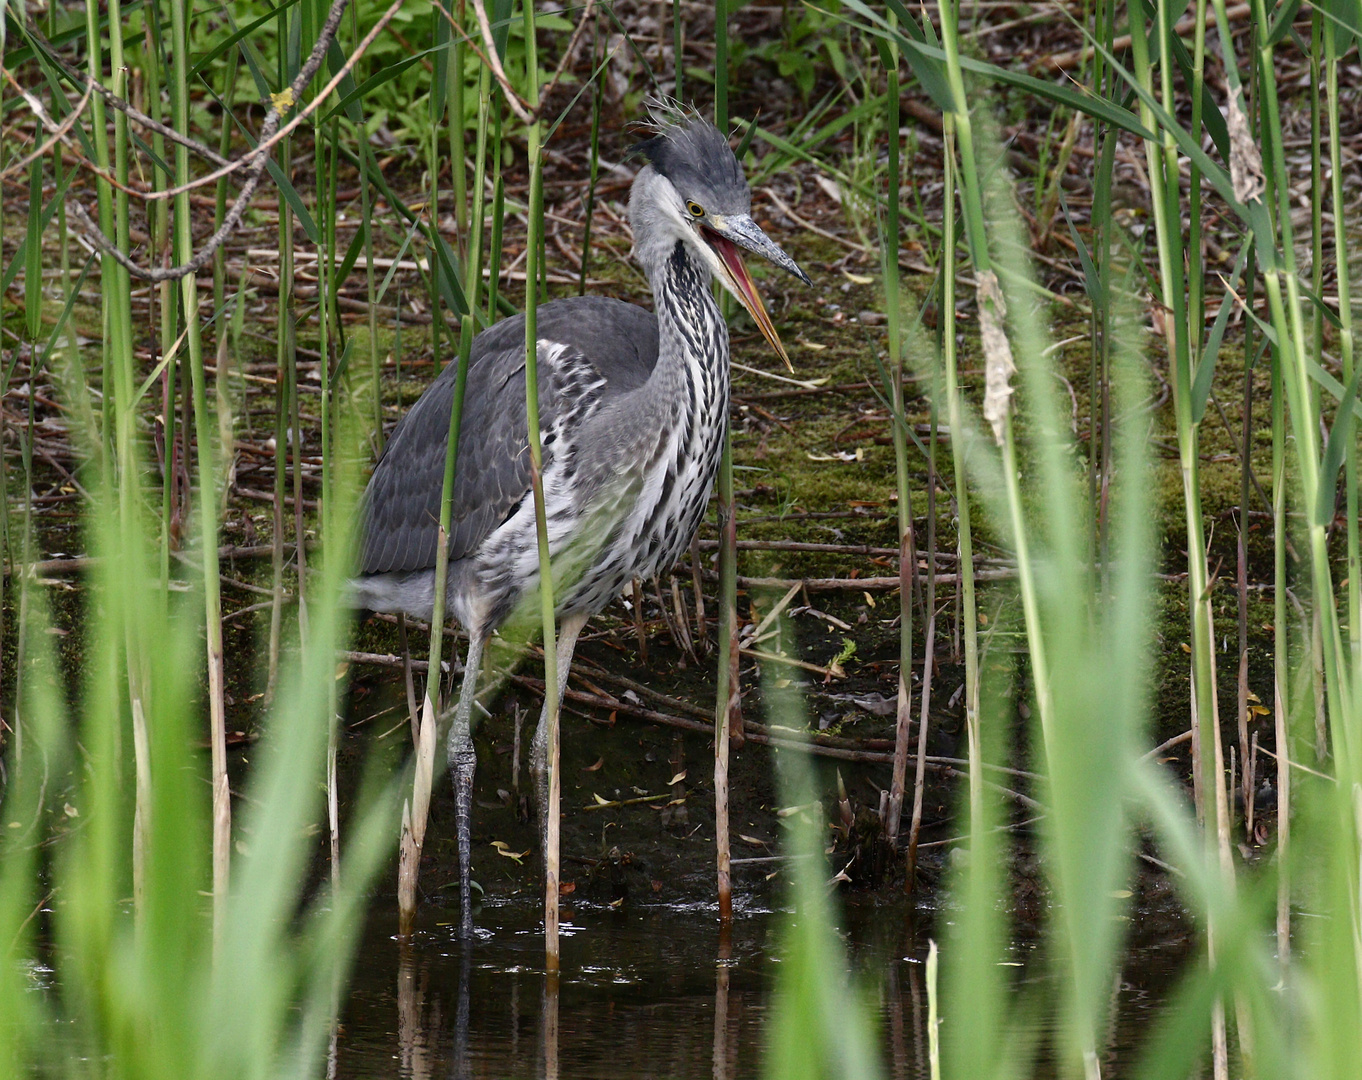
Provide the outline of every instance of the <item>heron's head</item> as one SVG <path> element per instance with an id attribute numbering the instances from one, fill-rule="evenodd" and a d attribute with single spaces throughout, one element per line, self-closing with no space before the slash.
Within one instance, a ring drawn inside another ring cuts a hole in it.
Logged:
<path id="1" fill-rule="evenodd" d="M 646 223 L 651 242 L 658 244 L 659 254 L 671 251 L 677 239 L 687 244 L 751 315 L 759 328 L 789 367 L 790 362 L 742 259 L 742 248 L 759 255 L 808 284 L 812 283 L 791 257 L 775 244 L 751 218 L 751 193 L 741 167 L 726 139 L 715 127 L 691 111 L 670 107 L 651 110 L 657 134 L 636 148 L 649 162 L 636 180 L 631 195 L 631 212 L 638 244 L 641 224 Z"/>

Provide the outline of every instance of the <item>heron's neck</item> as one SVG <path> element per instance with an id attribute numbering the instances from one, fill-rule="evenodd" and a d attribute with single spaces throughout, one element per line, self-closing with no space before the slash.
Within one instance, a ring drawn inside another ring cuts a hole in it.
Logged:
<path id="1" fill-rule="evenodd" d="M 659 358 L 655 376 L 671 385 L 689 387 L 693 404 L 703 413 L 711 414 L 726 409 L 729 384 L 729 342 L 726 324 L 712 294 L 710 270 L 684 242 L 677 241 L 666 258 L 657 262 L 649 275 L 659 327 Z"/>

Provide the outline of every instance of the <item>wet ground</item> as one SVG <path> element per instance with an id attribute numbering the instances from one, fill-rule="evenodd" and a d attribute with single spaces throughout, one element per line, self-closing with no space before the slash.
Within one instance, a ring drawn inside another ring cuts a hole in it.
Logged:
<path id="1" fill-rule="evenodd" d="M 752 740 L 731 755 L 735 922 L 730 935 L 721 936 L 714 898 L 714 824 L 711 739 L 707 733 L 666 727 L 619 710 L 572 705 L 563 720 L 563 959 L 556 982 L 544 974 L 541 865 L 537 848 L 527 752 L 540 703 L 531 686 L 512 683 L 494 697 L 475 735 L 479 757 L 473 818 L 476 939 L 458 939 L 457 865 L 448 777 L 438 778 L 421 877 L 422 898 L 416 933 L 408 944 L 397 941 L 393 882 L 385 875 L 375 895 L 333 1049 L 337 1077 L 759 1077 L 786 909 L 778 751 Z M 948 883 L 957 830 L 953 807 L 964 790 L 963 776 L 939 768 L 929 775 L 916 895 L 906 897 L 902 856 L 871 866 L 876 853 L 857 840 L 857 830 L 834 831 L 830 873 L 845 869 L 851 881 L 838 891 L 841 935 L 857 982 L 875 1005 L 887 1076 L 927 1077 L 925 958 L 931 938 L 949 950 L 955 916 Z M 1111 995 L 1105 1077 L 1132 1076 L 1139 1050 L 1194 947 L 1195 936 L 1165 879 L 1140 863 L 1132 872 L 1131 940 Z M 1040 1019 L 1036 1076 L 1052 1075 L 1045 1042 L 1060 996 L 1040 930 L 1052 918 L 1042 873 L 1027 841 L 1027 808 L 1015 802 L 1010 898 L 1015 985 Z M 349 755 L 358 760 L 370 739 L 410 739 L 401 679 L 363 678 L 352 697 Z M 856 819 L 869 814 L 890 774 L 885 762 L 818 758 L 822 792 L 846 791 Z M 629 703 L 619 648 L 630 640 L 627 625 L 583 643 L 577 683 Z M 845 687 L 810 678 L 801 686 L 815 728 L 845 710 L 836 730 L 883 729 L 888 720 L 868 714 L 857 721 Z M 711 671 L 677 670 L 676 657 L 661 638 L 651 640 L 650 691 L 700 697 Z M 958 731 L 944 708 L 928 742 L 934 756 L 953 753 Z M 537 675 L 533 658 L 514 669 L 523 678 Z M 747 718 L 755 723 L 761 704 L 753 692 Z M 861 697 L 874 690 L 863 678 L 851 684 Z M 946 665 L 939 678 L 951 686 L 955 673 Z M 1026 789 L 1024 776 L 1006 782 Z"/>

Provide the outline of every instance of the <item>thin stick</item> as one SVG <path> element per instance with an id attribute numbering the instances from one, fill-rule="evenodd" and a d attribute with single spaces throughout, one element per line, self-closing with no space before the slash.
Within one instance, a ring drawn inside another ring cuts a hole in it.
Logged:
<path id="1" fill-rule="evenodd" d="M 701 543 L 698 533 L 692 537 L 690 549 L 692 581 L 695 603 L 696 635 L 701 652 L 708 654 L 709 650 L 708 630 L 706 621 L 700 553 Z"/>
<path id="2" fill-rule="evenodd" d="M 911 894 L 914 884 L 917 848 L 922 818 L 927 743 L 931 694 L 935 664 L 934 658 L 935 627 L 937 614 L 935 600 L 935 553 L 936 541 L 935 512 L 937 428 L 936 394 L 932 394 L 931 422 L 932 435 L 928 444 L 927 516 L 928 526 L 928 545 L 926 603 L 928 615 L 923 646 L 923 668 L 913 806 L 908 847 L 906 888 Z"/>
<path id="3" fill-rule="evenodd" d="M 640 664 L 646 667 L 648 662 L 647 638 L 643 618 L 643 594 L 641 581 L 636 577 L 632 581 L 632 591 L 633 621 L 639 652 Z"/>

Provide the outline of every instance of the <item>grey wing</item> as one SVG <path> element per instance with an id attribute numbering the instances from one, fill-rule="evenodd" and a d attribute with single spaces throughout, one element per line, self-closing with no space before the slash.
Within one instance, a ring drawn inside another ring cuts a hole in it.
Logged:
<path id="1" fill-rule="evenodd" d="M 485 352 L 470 365 L 460 432 L 449 540 L 450 559 L 466 557 L 520 503 L 530 488 L 524 380 L 523 329 L 517 345 Z M 395 430 L 368 485 L 364 502 L 363 573 L 428 569 L 435 564 L 448 428 L 457 367 L 451 363 L 413 406 Z M 554 403 L 541 374 L 541 425 L 548 427 L 554 420 Z"/>
<path id="2" fill-rule="evenodd" d="M 507 319 L 477 337 L 471 357 L 457 455 L 449 543 L 451 561 L 470 555 L 495 528 L 513 514 L 530 489 L 524 378 L 524 319 Z M 401 572 L 426 569 L 435 566 L 440 501 L 456 366 L 450 363 L 397 426 L 370 481 L 364 499 L 363 573 Z M 567 345 L 574 359 L 585 360 L 617 393 L 645 382 L 657 358 L 657 326 L 651 313 L 628 303 L 590 297 L 555 301 L 540 308 L 538 339 Z M 564 409 L 572 412 L 574 387 L 564 384 L 565 371 L 540 363 L 540 430 L 548 436 Z M 544 446 L 545 468 L 553 459 L 552 445 Z"/>

